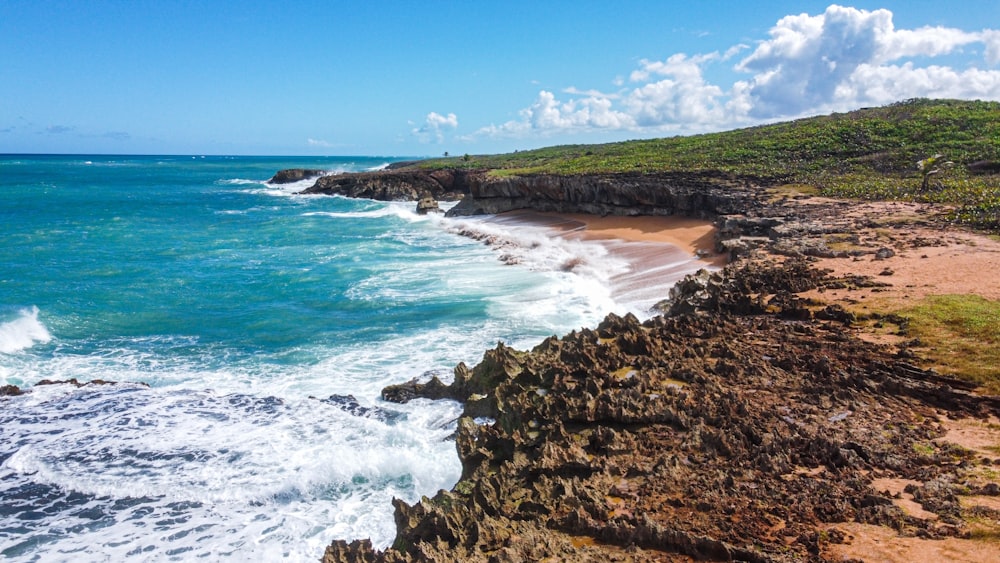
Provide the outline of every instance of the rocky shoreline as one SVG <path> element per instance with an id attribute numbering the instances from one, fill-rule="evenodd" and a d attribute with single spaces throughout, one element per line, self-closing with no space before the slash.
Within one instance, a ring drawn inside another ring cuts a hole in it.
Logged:
<path id="1" fill-rule="evenodd" d="M 416 167 L 374 172 L 337 174 L 318 177 L 315 184 L 300 193 L 335 195 L 389 201 L 416 201 L 426 193 L 438 200 L 461 200 L 448 212 L 449 216 L 495 214 L 519 209 L 601 215 L 679 215 L 703 217 L 737 213 L 753 199 L 753 190 L 746 180 L 715 173 L 616 174 L 565 176 L 543 174 L 502 178 L 494 177 L 481 170 L 449 169 L 427 171 Z M 299 178 L 309 177 L 309 171 L 288 170 L 279 172 L 269 181 L 280 184 L 286 177 Z"/>
<path id="2" fill-rule="evenodd" d="M 916 225 L 943 232 L 947 229 L 930 208 L 917 210 L 896 223 L 864 204 L 789 194 L 729 178 L 541 177 L 496 180 L 461 172 L 444 188 L 466 196 L 458 213 L 495 212 L 517 209 L 608 214 L 680 214 L 716 218 L 717 248 L 733 261 L 721 273 L 692 275 L 678 284 L 661 306 L 665 313 L 642 324 L 633 317 L 608 316 L 598 327 L 547 340 L 528 352 L 497 345 L 476 367 L 456 366 L 453 383 L 413 381 L 384 389 L 384 399 L 403 402 L 417 397 L 458 399 L 465 404 L 455 443 L 464 469 L 460 483 L 412 506 L 395 500 L 396 539 L 391 548 L 379 552 L 366 540 L 332 543 L 323 561 L 820 561 L 845 559 L 839 547 L 851 544 L 862 525 L 878 526 L 901 538 L 970 538 L 968 498 L 996 498 L 1000 492 L 994 476 L 1000 456 L 943 441 L 949 420 L 996 420 L 1000 415 L 1000 398 L 976 394 L 974 386 L 923 368 L 906 343 L 891 346 L 869 342 L 853 329 L 856 313 L 815 296 L 830 292 L 871 292 L 891 283 L 862 275 L 834 276 L 814 264 L 821 259 L 867 262 L 890 259 L 899 249 L 937 244 L 905 235 Z M 358 185 L 389 186 L 401 177 L 395 172 L 352 181 Z M 975 507 L 977 517 L 1000 521 L 1000 504 L 983 501 Z M 830 246 L 831 237 L 852 237 L 850 251 Z M 896 229 L 892 245 L 874 230 Z M 386 191 L 378 199 L 393 199 L 406 190 Z M 346 185 L 342 178 L 323 185 Z"/>

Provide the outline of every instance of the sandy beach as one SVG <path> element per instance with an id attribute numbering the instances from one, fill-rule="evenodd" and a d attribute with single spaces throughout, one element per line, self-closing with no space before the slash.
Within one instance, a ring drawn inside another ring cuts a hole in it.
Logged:
<path id="1" fill-rule="evenodd" d="M 498 215 L 488 220 L 499 225 L 551 229 L 555 235 L 568 240 L 577 240 L 600 244 L 613 257 L 625 261 L 629 271 L 613 275 L 610 279 L 612 294 L 616 301 L 634 306 L 637 310 L 644 311 L 666 298 L 671 287 L 684 276 L 703 268 L 718 269 L 726 265 L 726 256 L 713 253 L 715 227 L 711 221 L 675 216 L 598 216 L 579 214 L 564 214 L 519 210 Z"/>
<path id="2" fill-rule="evenodd" d="M 554 228 L 565 231 L 565 236 L 589 240 L 617 240 L 627 242 L 646 242 L 672 245 L 694 256 L 699 250 L 707 254 L 700 260 L 708 264 L 721 267 L 726 262 L 726 257 L 713 252 L 715 227 L 711 221 L 693 218 L 674 216 L 603 216 L 576 214 L 561 214 L 521 210 L 505 213 L 497 217 L 496 221 L 508 221 Z"/>

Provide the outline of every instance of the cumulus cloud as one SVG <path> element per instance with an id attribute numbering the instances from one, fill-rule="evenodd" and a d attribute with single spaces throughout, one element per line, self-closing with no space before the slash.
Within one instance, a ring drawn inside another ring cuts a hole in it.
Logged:
<path id="1" fill-rule="evenodd" d="M 426 116 L 424 124 L 421 127 L 412 129 L 413 134 L 417 136 L 421 142 L 427 143 L 433 141 L 440 144 L 444 141 L 444 130 L 449 129 L 456 129 L 458 126 L 458 120 L 456 114 L 450 112 L 446 115 L 442 115 L 432 111 Z"/>
<path id="2" fill-rule="evenodd" d="M 619 90 L 612 93 L 570 87 L 562 90 L 559 100 L 551 91 L 541 91 L 533 104 L 519 112 L 519 118 L 503 124 L 484 127 L 469 137 L 517 137 L 599 130 L 620 130 L 648 132 L 715 130 L 778 119 L 883 104 L 914 97 L 937 97 L 1000 100 L 1000 30 L 988 29 L 974 32 L 938 26 L 896 30 L 890 10 L 864 10 L 831 4 L 823 13 L 790 15 L 779 19 L 764 38 L 751 45 L 739 43 L 721 52 L 694 54 L 676 53 L 663 60 L 640 59 L 638 67 L 610 80 Z M 722 70 L 736 73 L 730 82 L 708 81 L 705 72 L 711 67 L 716 78 Z M 964 58 L 961 69 L 933 60 L 949 54 L 949 64 Z"/>
<path id="3" fill-rule="evenodd" d="M 481 136 L 517 138 L 533 133 L 545 135 L 557 133 L 601 129 L 626 129 L 636 126 L 635 118 L 621 111 L 613 109 L 613 96 L 590 90 L 588 97 L 560 102 L 552 92 L 542 90 L 533 104 L 519 112 L 520 119 L 509 121 L 499 126 L 492 124 L 480 129 L 466 140 Z M 569 94 L 577 93 L 576 89 L 568 89 Z"/>
<path id="4" fill-rule="evenodd" d="M 833 5 L 822 14 L 812 16 L 804 14 L 782 18 L 769 32 L 770 38 L 759 43 L 752 53 L 736 65 L 737 70 L 753 74 L 749 82 L 750 117 L 763 119 L 836 109 L 847 109 L 859 103 L 885 103 L 912 97 L 981 97 L 1000 98 L 1000 72 L 971 69 L 960 71 L 936 65 L 920 66 L 910 59 L 917 57 L 936 57 L 953 53 L 971 43 L 986 43 L 987 62 L 998 57 L 994 31 L 972 33 L 952 28 L 936 27 L 896 30 L 889 10 L 868 11 Z M 953 79 L 963 75 L 977 79 L 963 87 Z"/>

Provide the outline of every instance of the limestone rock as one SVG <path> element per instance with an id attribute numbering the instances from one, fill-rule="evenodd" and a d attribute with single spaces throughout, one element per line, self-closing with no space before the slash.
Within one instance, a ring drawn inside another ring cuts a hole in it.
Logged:
<path id="1" fill-rule="evenodd" d="M 974 395 L 934 374 L 889 357 L 879 346 L 847 336 L 842 328 L 851 315 L 833 306 L 813 316 L 798 293 L 826 284 L 829 278 L 802 260 L 782 263 L 740 263 L 714 273 L 702 272 L 682 282 L 677 297 L 685 310 L 641 322 L 633 316 L 609 315 L 598 327 L 547 339 L 530 351 L 518 351 L 499 343 L 474 367 L 458 365 L 451 385 L 436 380 L 393 387 L 397 394 L 466 400 L 455 441 L 464 472 L 455 487 L 412 505 L 394 501 L 397 536 L 391 548 L 375 553 L 366 542 L 336 542 L 327 550 L 326 561 L 466 561 L 475 562 L 545 560 L 649 562 L 694 559 L 756 561 L 816 560 L 824 543 L 837 538 L 815 533 L 820 526 L 847 521 L 905 525 L 933 538 L 961 533 L 961 527 L 905 518 L 889 497 L 871 489 L 872 475 L 897 475 L 926 483 L 913 496 L 944 519 L 955 517 L 957 506 L 949 474 L 955 465 L 935 463 L 907 444 L 932 440 L 940 431 L 926 420 L 936 407 L 982 416 L 1000 412 L 1000 400 Z M 493 421 L 478 425 L 474 419 L 485 416 Z"/>

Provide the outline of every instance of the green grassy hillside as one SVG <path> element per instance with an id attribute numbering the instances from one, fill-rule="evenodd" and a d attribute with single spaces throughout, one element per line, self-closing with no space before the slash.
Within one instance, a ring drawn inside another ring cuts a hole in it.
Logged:
<path id="1" fill-rule="evenodd" d="M 717 171 L 754 180 L 762 185 L 803 184 L 814 186 L 827 195 L 866 199 L 889 199 L 932 202 L 955 205 L 954 220 L 983 228 L 1000 229 L 1000 102 L 917 99 L 882 107 L 719 133 L 595 145 L 568 145 L 494 156 L 470 156 L 424 161 L 420 166 L 485 168 L 500 176 L 539 173 L 565 174 L 686 171 Z M 937 172 L 925 177 L 916 163 L 939 154 L 938 165 L 924 170 Z"/>

